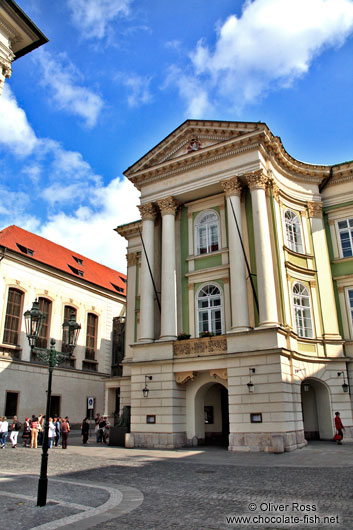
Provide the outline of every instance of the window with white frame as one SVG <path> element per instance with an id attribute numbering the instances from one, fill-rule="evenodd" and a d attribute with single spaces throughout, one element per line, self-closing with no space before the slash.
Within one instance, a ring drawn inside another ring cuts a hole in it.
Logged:
<path id="1" fill-rule="evenodd" d="M 296 331 L 299 336 L 305 338 L 313 338 L 313 330 L 310 297 L 308 289 L 304 285 L 300 283 L 295 283 L 292 288 L 293 304 Z"/>
<path id="2" fill-rule="evenodd" d="M 217 285 L 209 284 L 202 287 L 199 291 L 197 295 L 198 332 L 198 337 L 204 332 L 209 332 L 218 335 L 223 334 L 223 320 L 222 297 L 221 289 Z"/>
<path id="3" fill-rule="evenodd" d="M 288 247 L 292 250 L 299 253 L 303 253 L 304 252 L 302 240 L 302 236 L 301 223 L 298 215 L 291 210 L 287 209 L 284 214 L 285 225 L 286 237 L 286 242 Z"/>
<path id="4" fill-rule="evenodd" d="M 348 293 L 348 299 L 350 314 L 351 329 L 353 330 L 353 289 L 349 289 L 347 295 Z"/>
<path id="5" fill-rule="evenodd" d="M 337 224 L 338 230 L 341 245 L 342 257 L 349 257 L 353 256 L 353 218 L 349 218 L 338 222 Z"/>
<path id="6" fill-rule="evenodd" d="M 195 222 L 196 248 L 197 254 L 204 254 L 213 252 L 219 250 L 220 246 L 219 239 L 219 218 L 217 214 L 214 210 L 208 210 L 198 215 Z"/>

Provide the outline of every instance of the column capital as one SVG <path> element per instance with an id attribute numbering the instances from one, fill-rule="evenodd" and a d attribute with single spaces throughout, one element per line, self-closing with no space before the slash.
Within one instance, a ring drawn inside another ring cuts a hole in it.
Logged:
<path id="1" fill-rule="evenodd" d="M 322 206 L 323 206 L 322 202 L 308 202 L 307 205 L 308 209 L 309 217 L 320 218 L 322 217 Z"/>
<path id="2" fill-rule="evenodd" d="M 142 219 L 143 220 L 150 219 L 148 220 L 153 220 L 156 218 L 157 212 L 155 207 L 153 203 L 152 202 L 144 204 L 138 206 Z"/>
<path id="3" fill-rule="evenodd" d="M 166 197 L 168 198 L 158 200 L 157 203 L 162 215 L 163 216 L 168 214 L 175 215 L 176 211 L 178 207 L 178 204 L 172 196 Z"/>
<path id="4" fill-rule="evenodd" d="M 127 255 L 126 253 L 127 265 L 128 267 L 133 266 L 135 266 L 137 261 L 137 253 L 128 253 Z"/>
<path id="5" fill-rule="evenodd" d="M 266 174 L 264 173 L 263 169 L 261 169 L 245 175 L 250 190 L 255 189 L 266 189 L 266 186 L 268 182 L 268 178 Z"/>
<path id="6" fill-rule="evenodd" d="M 235 195 L 240 196 L 243 188 L 243 186 L 240 180 L 237 176 L 235 176 L 231 178 L 220 182 L 226 196 L 231 196 Z"/>

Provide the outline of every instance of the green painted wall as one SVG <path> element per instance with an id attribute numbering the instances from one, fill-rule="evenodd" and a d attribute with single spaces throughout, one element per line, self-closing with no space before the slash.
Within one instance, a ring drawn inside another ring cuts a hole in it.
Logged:
<path id="1" fill-rule="evenodd" d="M 208 254 L 201 258 L 195 259 L 194 263 L 195 269 L 196 270 L 200 270 L 209 268 L 217 266 L 222 264 L 222 255 L 220 254 L 214 255 L 210 255 Z"/>
<path id="2" fill-rule="evenodd" d="M 353 201 L 348 201 L 350 202 L 339 203 L 341 204 L 336 204 L 332 206 L 326 206 L 325 208 L 325 212 L 331 211 L 337 209 L 348 206 L 352 206 L 353 205 Z"/>
<path id="3" fill-rule="evenodd" d="M 337 310 L 337 314 L 339 327 L 339 331 L 341 336 L 346 339 L 349 339 L 349 337 L 344 337 L 344 330 L 343 325 L 341 308 L 339 298 L 338 288 L 337 285 L 337 281 L 333 280 L 333 284 L 335 301 Z"/>
<path id="4" fill-rule="evenodd" d="M 339 263 L 332 263 L 332 273 L 334 278 L 345 275 L 352 275 L 353 273 L 353 258 L 345 258 L 345 261 L 343 261 Z"/>
<path id="5" fill-rule="evenodd" d="M 278 227 L 277 224 L 275 208 L 276 208 L 276 204 L 275 200 L 273 196 L 273 190 L 271 185 L 270 196 L 271 212 L 271 216 L 274 234 L 275 245 L 276 257 L 276 261 L 278 273 L 279 280 L 280 300 L 280 311 L 282 323 L 286 324 L 285 315 L 285 306 L 283 288 L 283 281 L 280 264 L 279 238 L 279 232 L 281 231 L 281 227 Z"/>
<path id="6" fill-rule="evenodd" d="M 330 260 L 332 260 L 334 257 L 332 241 L 330 227 L 327 214 L 324 214 L 323 217 L 324 228 L 325 230 L 328 248 Z"/>
<path id="7" fill-rule="evenodd" d="M 189 309 L 188 286 L 188 280 L 186 276 L 185 276 L 188 271 L 188 265 L 186 259 L 188 256 L 188 223 L 187 208 L 182 205 L 181 214 L 180 231 L 181 253 L 181 278 L 182 300 L 182 332 L 190 334 L 189 327 Z"/>

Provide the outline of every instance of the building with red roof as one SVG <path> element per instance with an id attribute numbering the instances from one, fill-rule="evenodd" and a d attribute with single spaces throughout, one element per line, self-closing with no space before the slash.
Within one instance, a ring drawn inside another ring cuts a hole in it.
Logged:
<path id="1" fill-rule="evenodd" d="M 12 225 L 0 231 L 0 305 L 1 309 L 0 326 L 0 411 L 7 416 L 28 416 L 43 412 L 45 405 L 45 391 L 47 384 L 47 369 L 28 345 L 23 314 L 32 304 L 35 299 L 39 300 L 40 309 L 45 316 L 40 335 L 39 346 L 48 349 L 50 337 L 56 339 L 56 351 L 62 350 L 62 324 L 73 312 L 81 329 L 74 355 L 54 370 L 53 383 L 52 415 L 69 415 L 71 422 L 80 422 L 87 413 L 87 398 L 94 397 L 94 408 L 91 413 L 107 413 L 104 388 L 105 381 L 112 375 L 119 372 L 120 357 L 115 344 L 113 349 L 113 336 L 120 336 L 125 317 L 126 293 L 126 275 L 96 262 L 76 252 L 16 226 Z M 34 380 L 36 392 L 32 390 Z"/>

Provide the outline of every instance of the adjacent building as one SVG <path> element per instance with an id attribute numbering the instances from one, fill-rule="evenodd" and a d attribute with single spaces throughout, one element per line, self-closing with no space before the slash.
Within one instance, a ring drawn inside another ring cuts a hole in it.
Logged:
<path id="1" fill-rule="evenodd" d="M 38 28 L 33 22 L 13 0 L 0 0 L 0 96 L 6 78 L 10 78 L 12 71 L 12 65 L 13 61 L 27 54 L 38 47 L 48 42 L 47 38 Z"/>
<path id="2" fill-rule="evenodd" d="M 264 123 L 188 120 L 128 169 L 124 174 L 141 192 L 141 220 L 116 228 L 128 241 L 128 280 L 125 355 L 122 375 L 111 380 L 110 386 L 120 393 L 120 406 L 131 405 L 131 430 L 136 447 L 175 447 L 208 443 L 224 443 L 233 451 L 288 451 L 304 446 L 308 439 L 332 439 L 334 412 L 339 409 L 348 437 L 352 436 L 351 365 L 353 353 L 353 186 L 353 163 L 345 163 L 334 167 L 306 164 L 295 159 L 286 152 L 281 142 Z"/>
<path id="3" fill-rule="evenodd" d="M 0 414 L 11 417 L 15 414 L 21 418 L 45 412 L 48 369 L 35 352 L 31 352 L 26 335 L 23 313 L 30 308 L 35 299 L 39 300 L 40 309 L 45 315 L 38 346 L 47 349 L 51 338 L 56 339 L 56 351 L 62 351 L 62 323 L 70 317 L 73 312 L 81 328 L 77 346 L 72 357 L 53 371 L 51 414 L 68 415 L 73 423 L 81 422 L 84 416 L 107 412 L 106 408 L 104 383 L 112 374 L 113 320 L 124 322 L 126 295 L 126 276 L 64 247 L 15 226 L 10 226 L 0 232 Z M 93 408 L 88 410 L 88 397 L 93 398 Z"/>

